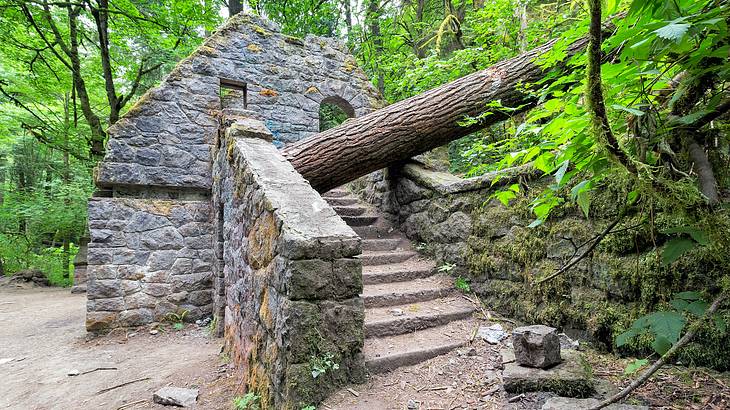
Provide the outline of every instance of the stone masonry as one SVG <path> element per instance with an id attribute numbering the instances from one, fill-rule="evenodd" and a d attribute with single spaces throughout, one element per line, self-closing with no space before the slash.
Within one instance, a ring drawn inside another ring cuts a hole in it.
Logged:
<path id="1" fill-rule="evenodd" d="M 243 377 L 244 384 L 262 398 L 262 408 L 301 408 L 320 401 L 337 385 L 364 379 L 363 340 L 364 307 L 361 299 L 362 277 L 360 238 L 311 187 L 278 152 L 268 140 L 272 137 L 260 121 L 245 118 L 225 117 L 226 128 L 215 159 L 213 201 L 220 223 L 217 230 L 222 256 L 219 260 L 221 275 L 216 282 L 219 309 L 224 309 L 226 346 Z M 311 372 L 327 361 L 337 364 L 337 368 L 325 365 L 325 373 L 315 376 Z"/>
<path id="2" fill-rule="evenodd" d="M 214 312 L 214 271 L 223 251 L 216 252 L 215 226 L 219 212 L 211 206 L 212 168 L 211 149 L 218 135 L 220 115 L 223 109 L 247 109 L 263 121 L 277 147 L 319 132 L 319 108 L 322 103 L 336 104 L 352 117 L 365 114 L 382 105 L 379 95 L 342 45 L 335 40 L 309 36 L 302 40 L 281 34 L 276 25 L 258 17 L 241 14 L 232 18 L 171 72 L 159 86 L 147 92 L 108 132 L 107 154 L 96 171 L 96 182 L 100 190 L 89 203 L 88 283 L 87 330 L 100 332 L 119 327 L 142 325 L 162 320 L 170 313 L 187 312 L 187 319 L 209 316 Z M 222 323 L 223 302 L 217 309 Z"/>

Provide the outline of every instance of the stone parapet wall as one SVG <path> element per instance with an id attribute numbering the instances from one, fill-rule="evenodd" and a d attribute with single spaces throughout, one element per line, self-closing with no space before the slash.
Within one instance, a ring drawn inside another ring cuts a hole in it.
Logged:
<path id="1" fill-rule="evenodd" d="M 212 314 L 211 272 L 213 259 L 213 244 L 210 203 L 206 201 L 182 201 L 126 198 L 93 198 L 89 203 L 89 227 L 91 235 L 87 258 L 87 331 L 98 332 L 113 328 L 138 326 L 164 320 L 170 313 L 179 314 L 187 310 L 186 319 L 194 320 Z"/>
<path id="2" fill-rule="evenodd" d="M 299 408 L 320 402 L 333 389 L 344 383 L 362 381 L 364 376 L 364 361 L 362 356 L 364 311 L 362 299 L 362 266 L 357 256 L 361 253 L 360 239 L 279 153 L 267 139 L 271 138 L 262 122 L 238 117 L 226 130 L 215 154 L 213 199 L 218 221 L 217 236 L 221 244 L 216 248 L 222 252 L 216 271 L 217 316 L 224 325 L 226 346 L 236 366 L 242 373 L 244 389 L 261 396 L 262 408 Z M 323 366 L 327 370 L 320 375 L 314 371 Z"/>

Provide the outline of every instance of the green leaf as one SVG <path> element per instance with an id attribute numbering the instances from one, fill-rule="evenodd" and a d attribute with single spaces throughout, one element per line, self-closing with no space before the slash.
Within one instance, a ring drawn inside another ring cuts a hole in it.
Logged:
<path id="1" fill-rule="evenodd" d="M 646 359 L 637 359 L 632 362 L 628 364 L 624 371 L 625 376 L 626 375 L 630 375 L 636 372 L 641 368 L 647 365 L 650 362 Z"/>
<path id="2" fill-rule="evenodd" d="M 670 301 L 670 303 L 676 310 L 681 311 L 685 311 L 690 303 L 685 300 L 679 299 L 674 299 Z"/>
<path id="3" fill-rule="evenodd" d="M 709 245 L 709 239 L 705 232 L 695 227 L 687 226 L 677 227 L 671 228 L 664 230 L 664 233 L 671 234 L 682 233 L 690 235 L 694 241 L 701 245 L 705 246 Z"/>
<path id="4" fill-rule="evenodd" d="M 672 344 L 678 340 L 681 332 L 684 327 L 686 322 L 684 317 L 681 313 L 675 312 L 656 312 L 649 315 L 645 316 L 647 324 L 653 333 L 657 336 L 661 336 L 667 339 Z"/>
<path id="5" fill-rule="evenodd" d="M 577 197 L 577 202 L 584 214 L 587 219 L 589 215 L 590 199 L 590 198 L 587 192 L 583 191 L 585 192 L 580 192 Z"/>
<path id="6" fill-rule="evenodd" d="M 639 192 L 636 190 L 632 190 L 634 191 L 629 192 L 627 196 L 627 202 L 628 204 L 632 204 L 637 200 L 639 196 Z"/>
<path id="7" fill-rule="evenodd" d="M 686 310 L 687 311 L 694 315 L 698 317 L 702 317 L 707 309 L 709 305 L 708 303 L 702 300 L 697 300 L 687 305 Z"/>
<path id="8" fill-rule="evenodd" d="M 496 193 L 494 195 L 503 205 L 508 206 L 510 200 L 516 197 L 515 193 L 511 191 L 507 190 L 503 190 Z"/>
<path id="9" fill-rule="evenodd" d="M 555 179 L 557 184 L 560 185 L 564 177 L 569 165 L 569 160 L 565 160 L 557 171 L 555 175 Z"/>
<path id="10" fill-rule="evenodd" d="M 655 339 L 652 344 L 652 347 L 658 354 L 663 355 L 671 348 L 672 344 L 665 336 L 661 335 L 657 335 Z"/>
<path id="11" fill-rule="evenodd" d="M 681 257 L 685 253 L 690 250 L 696 247 L 697 243 L 693 240 L 682 238 L 674 238 L 667 242 L 662 252 L 662 264 L 666 266 L 671 264 Z"/>
<path id="12" fill-rule="evenodd" d="M 623 346 L 629 342 L 633 338 L 641 334 L 642 330 L 633 327 L 617 336 L 615 340 L 616 346 L 619 347 Z"/>
<path id="13" fill-rule="evenodd" d="M 619 110 L 624 111 L 637 116 L 641 116 L 645 114 L 643 111 L 637 109 L 626 107 L 622 105 L 616 104 L 612 104 L 612 108 Z"/>
<path id="14" fill-rule="evenodd" d="M 685 23 L 671 22 L 665 26 L 654 31 L 655 34 L 659 37 L 668 40 L 672 40 L 678 43 L 687 32 L 691 24 Z"/>

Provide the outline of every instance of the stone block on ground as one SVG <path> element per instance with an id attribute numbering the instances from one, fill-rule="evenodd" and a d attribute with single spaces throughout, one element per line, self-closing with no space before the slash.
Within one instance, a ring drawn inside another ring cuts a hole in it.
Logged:
<path id="1" fill-rule="evenodd" d="M 198 389 L 190 389 L 174 387 L 163 387 L 153 394 L 153 402 L 164 405 L 169 405 L 181 407 L 188 407 L 193 405 L 197 402 L 198 393 Z"/>
<path id="2" fill-rule="evenodd" d="M 593 398 L 583 399 L 560 397 L 555 397 L 548 399 L 542 407 L 542 410 L 587 410 L 598 404 L 599 400 Z M 623 404 L 612 404 L 604 408 L 608 410 L 649 410 L 648 406 L 642 406 Z"/>
<path id="3" fill-rule="evenodd" d="M 513 360 L 514 355 L 511 350 L 501 350 L 504 365 L 503 380 L 505 390 L 510 393 L 521 393 L 541 391 L 551 392 L 561 396 L 572 397 L 590 397 L 594 391 L 594 383 L 591 377 L 590 370 L 583 360 L 582 353 L 574 350 L 563 352 L 563 362 L 548 369 L 543 369 L 521 366 Z"/>
<path id="4" fill-rule="evenodd" d="M 516 361 L 519 365 L 538 368 L 547 368 L 561 362 L 560 350 L 560 339 L 555 328 L 542 325 L 534 325 L 515 328 L 513 331 L 513 338 L 512 340 Z"/>

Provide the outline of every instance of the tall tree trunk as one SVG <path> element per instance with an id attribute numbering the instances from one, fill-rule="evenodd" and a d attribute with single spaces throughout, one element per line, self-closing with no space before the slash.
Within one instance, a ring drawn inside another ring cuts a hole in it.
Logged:
<path id="1" fill-rule="evenodd" d="M 384 75 L 379 63 L 379 59 L 383 53 L 383 42 L 380 29 L 380 23 L 379 19 L 380 15 L 380 11 L 379 0 L 369 0 L 367 4 L 366 19 L 374 49 L 373 58 L 376 62 L 375 67 L 377 78 L 377 87 L 381 94 L 384 92 Z"/>
<path id="2" fill-rule="evenodd" d="M 353 27 L 352 26 L 352 17 L 351 4 L 351 0 L 343 0 L 343 4 L 345 16 L 345 22 L 347 33 L 348 45 L 352 44 L 353 39 L 352 32 Z"/>
<path id="3" fill-rule="evenodd" d="M 242 0 L 228 0 L 228 8 L 229 16 L 233 16 L 243 11 L 243 7 Z"/>
<path id="4" fill-rule="evenodd" d="M 518 35 L 518 41 L 521 52 L 526 52 L 527 48 L 526 32 L 528 24 L 527 7 L 527 0 L 520 0 L 517 7 L 516 14 L 519 20 L 520 24 Z"/>
<path id="5" fill-rule="evenodd" d="M 65 95 L 64 114 L 64 143 L 63 158 L 63 170 L 62 177 L 64 186 L 68 187 L 70 183 L 70 173 L 69 142 L 69 135 L 71 127 L 70 99 L 68 93 Z M 70 279 L 71 262 L 70 257 L 70 232 L 67 228 L 63 234 L 63 279 Z M 70 201 L 67 195 L 64 199 L 64 203 L 67 207 L 70 206 Z"/>
<path id="6" fill-rule="evenodd" d="M 535 99 L 517 85 L 534 83 L 545 78 L 545 71 L 532 62 L 538 57 L 549 51 L 555 42 L 554 40 L 530 51 L 421 94 L 399 102 L 359 118 L 352 119 L 339 126 L 293 144 L 283 150 L 283 154 L 304 177 L 321 193 L 374 171 L 443 145 L 503 120 L 509 116 L 525 111 L 534 105 Z M 508 113 L 493 108 L 492 113 L 469 125 L 460 125 L 465 119 L 478 116 L 488 110 L 487 103 L 499 100 L 503 106 L 517 109 Z M 566 59 L 585 49 L 588 42 L 587 36 L 566 47 Z"/>

